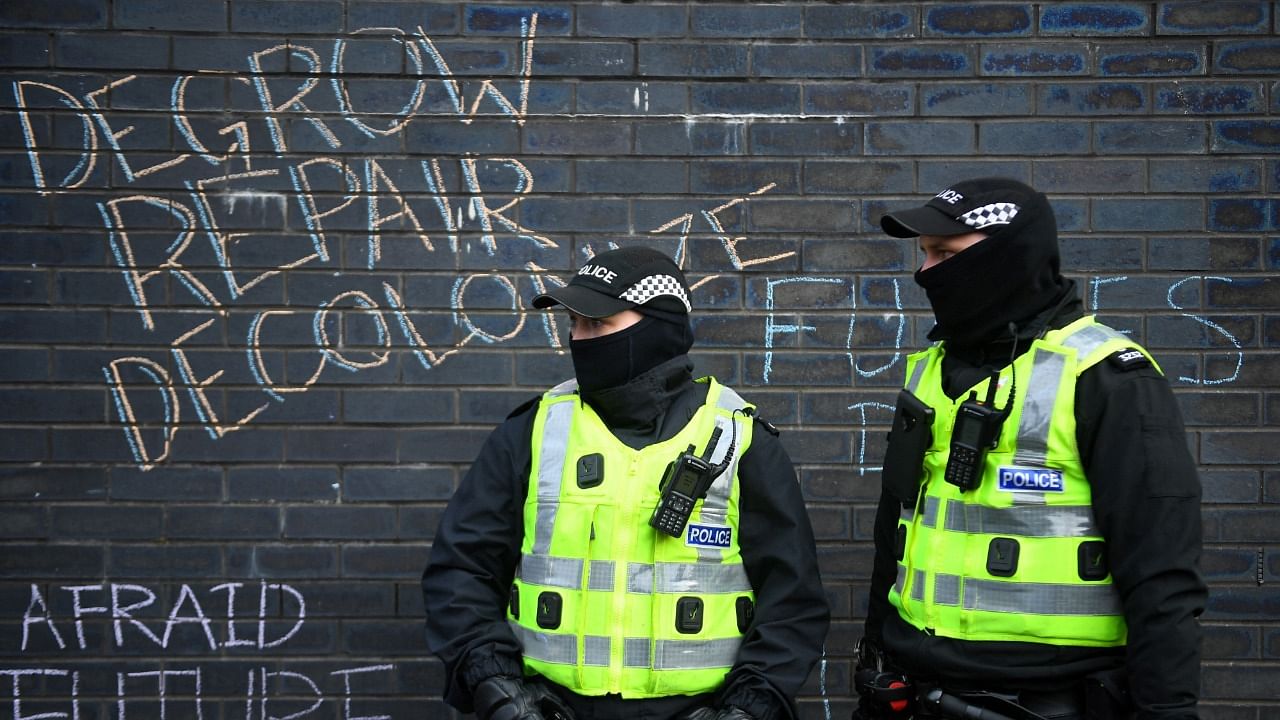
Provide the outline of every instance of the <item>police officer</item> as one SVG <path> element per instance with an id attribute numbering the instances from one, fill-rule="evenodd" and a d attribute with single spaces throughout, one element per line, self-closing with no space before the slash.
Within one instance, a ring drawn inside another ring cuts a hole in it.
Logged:
<path id="1" fill-rule="evenodd" d="M 1201 545 L 1200 488 L 1176 401 L 1154 358 L 1130 338 L 1084 314 L 1075 284 L 1060 274 L 1056 221 L 1046 196 L 1013 179 L 983 178 L 956 183 L 920 207 L 885 215 L 880 222 L 886 234 L 917 240 L 924 261 L 915 276 L 934 310 L 933 346 L 909 357 L 890 440 L 874 534 L 876 553 L 860 665 L 862 678 L 872 678 L 871 665 L 903 673 L 921 690 L 937 686 L 961 699 L 986 690 L 1047 717 L 1080 718 L 1088 697 L 1090 717 L 1196 718 L 1201 634 L 1197 619 L 1206 601 L 1206 587 L 1197 569 Z M 863 687 L 862 714 L 886 713 L 889 694 Z"/>
<path id="2" fill-rule="evenodd" d="M 565 285 L 533 298 L 534 307 L 566 310 L 575 377 L 517 408 L 493 431 L 444 512 L 423 577 L 428 648 L 443 660 L 447 675 L 444 699 L 484 720 L 575 718 L 774 720 L 795 717 L 794 698 L 820 654 L 830 615 L 817 569 L 813 535 L 791 461 L 772 426 L 757 417 L 753 406 L 714 379 L 692 377 L 689 289 L 673 260 L 653 249 L 631 245 L 596 255 Z"/>

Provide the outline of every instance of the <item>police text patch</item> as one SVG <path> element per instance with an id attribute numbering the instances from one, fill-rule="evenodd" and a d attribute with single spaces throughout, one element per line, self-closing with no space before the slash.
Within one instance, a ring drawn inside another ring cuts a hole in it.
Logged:
<path id="1" fill-rule="evenodd" d="M 1108 361 L 1113 365 L 1122 371 L 1126 371 L 1144 367 L 1149 367 L 1151 364 L 1150 360 L 1139 350 L 1130 348 L 1125 350 L 1114 353 L 1108 357 Z"/>
<path id="2" fill-rule="evenodd" d="M 690 546 L 724 548 L 729 548 L 732 536 L 732 528 L 726 526 L 691 524 L 687 527 L 686 538 L 686 545 Z"/>
<path id="3" fill-rule="evenodd" d="M 998 488 L 1003 491 L 1014 492 L 1065 492 L 1064 480 L 1061 472 L 1053 469 L 1017 466 L 1000 466 L 998 474 Z"/>

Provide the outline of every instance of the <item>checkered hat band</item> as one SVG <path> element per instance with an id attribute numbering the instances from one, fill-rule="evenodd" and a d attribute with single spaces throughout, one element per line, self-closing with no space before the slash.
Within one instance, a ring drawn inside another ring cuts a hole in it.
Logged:
<path id="1" fill-rule="evenodd" d="M 691 312 L 691 306 L 686 291 L 677 279 L 669 275 L 650 275 L 639 280 L 621 294 L 620 298 L 636 304 L 641 305 L 657 297 L 666 295 L 671 296 L 679 300 L 685 308 L 686 312 Z"/>
<path id="2" fill-rule="evenodd" d="M 1019 208 L 1016 204 L 1004 202 L 985 205 L 972 210 L 961 215 L 958 220 L 975 229 L 983 229 L 991 226 L 1008 224 L 1017 215 Z"/>

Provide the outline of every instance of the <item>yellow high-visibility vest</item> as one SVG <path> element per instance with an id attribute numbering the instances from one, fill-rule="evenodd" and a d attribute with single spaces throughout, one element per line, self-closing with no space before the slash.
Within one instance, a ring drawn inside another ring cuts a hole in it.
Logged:
<path id="1" fill-rule="evenodd" d="M 522 647 L 524 668 L 582 695 L 618 694 L 625 698 L 645 698 L 708 692 L 718 688 L 732 666 L 754 610 L 754 595 L 739 553 L 739 502 L 738 461 L 752 440 L 751 406 L 733 391 L 706 377 L 709 387 L 705 403 L 681 431 L 666 441 L 636 451 L 615 438 L 591 407 L 582 402 L 572 379 L 543 394 L 534 422 L 531 473 L 524 511 L 525 532 L 508 614 L 509 623 Z M 702 456 L 717 426 L 722 429 L 709 461 L 731 463 L 697 504 L 681 538 L 666 535 L 649 526 L 665 468 L 691 445 Z"/>
<path id="2" fill-rule="evenodd" d="M 942 391 L 941 368 L 945 345 L 929 348 L 908 358 L 906 387 L 934 410 L 933 441 L 923 462 L 921 487 L 915 506 L 903 509 L 898 528 L 898 575 L 889 597 L 905 622 L 939 636 L 968 640 L 1038 642 L 1052 645 L 1106 647 L 1124 645 L 1128 635 L 1121 604 L 1106 565 L 1106 545 L 1095 523 L 1090 486 L 1077 449 L 1074 401 L 1077 376 L 1116 351 L 1132 349 L 1152 358 L 1127 337 L 1088 316 L 1047 334 L 999 374 L 995 406 L 1010 408 L 996 448 L 986 454 L 979 487 L 965 493 L 943 479 L 957 410 L 969 393 L 953 401 Z M 989 379 L 974 386 L 978 398 L 986 398 Z"/>

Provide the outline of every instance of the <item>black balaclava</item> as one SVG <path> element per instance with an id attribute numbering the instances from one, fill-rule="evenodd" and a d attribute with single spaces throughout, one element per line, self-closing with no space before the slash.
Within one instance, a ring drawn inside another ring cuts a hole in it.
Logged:
<path id="1" fill-rule="evenodd" d="M 692 333 L 686 320 L 678 323 L 663 320 L 647 313 L 637 324 L 606 336 L 583 340 L 571 339 L 570 346 L 576 376 L 580 390 L 585 394 L 622 386 L 661 364 L 678 356 L 685 355 L 692 346 Z"/>
<path id="2" fill-rule="evenodd" d="M 927 293 L 937 323 L 927 336 L 931 340 L 942 340 L 959 347 L 974 347 L 1009 334 L 1009 323 L 1020 325 L 1056 304 L 1072 286 L 1061 274 L 1056 223 L 1051 206 L 1043 194 L 1024 186 L 1010 190 L 1009 200 L 1021 208 L 1009 224 L 995 227 L 986 238 L 926 270 L 918 270 L 913 277 Z"/>

